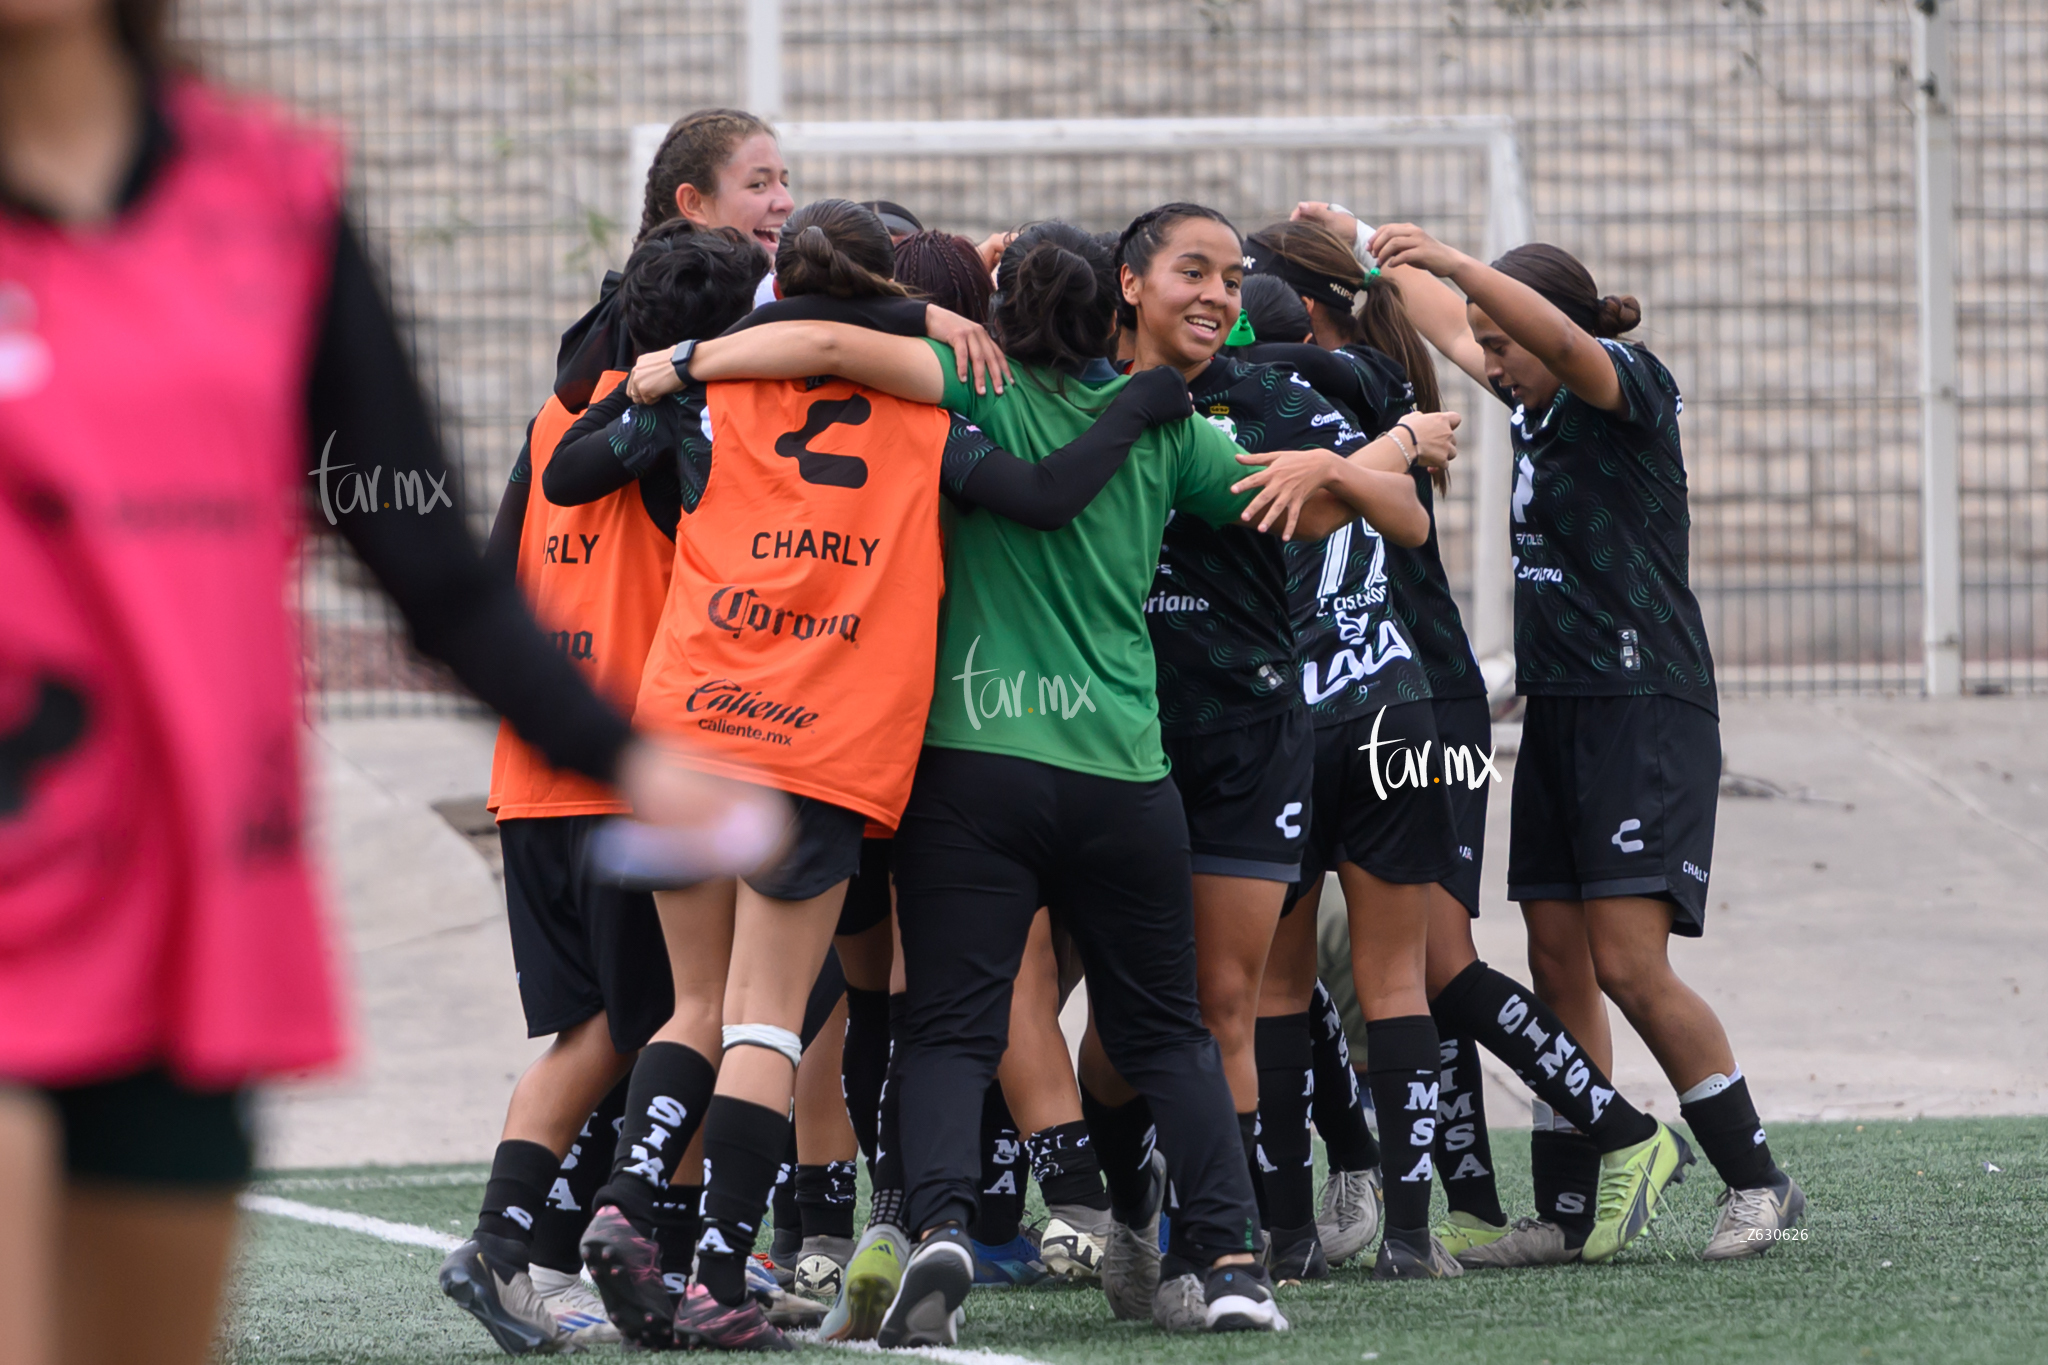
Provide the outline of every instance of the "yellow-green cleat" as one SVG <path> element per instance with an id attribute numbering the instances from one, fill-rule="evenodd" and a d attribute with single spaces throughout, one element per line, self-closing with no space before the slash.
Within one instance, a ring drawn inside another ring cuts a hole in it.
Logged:
<path id="1" fill-rule="evenodd" d="M 872 1340 L 898 1290 L 909 1250 L 903 1235 L 891 1226 L 878 1224 L 866 1230 L 847 1264 L 840 1285 L 838 1299 L 820 1327 L 818 1336 L 827 1341 Z"/>
<path id="2" fill-rule="evenodd" d="M 1592 1263 L 1607 1262 L 1643 1232 L 1656 1216 L 1666 1187 L 1683 1181 L 1684 1169 L 1697 1159 L 1684 1139 L 1660 1121 L 1654 1134 L 1643 1142 L 1602 1155 L 1598 1190 L 1596 1223 L 1582 1250 L 1581 1259 Z"/>
<path id="3" fill-rule="evenodd" d="M 1507 1224 L 1493 1225 L 1474 1215 L 1460 1211 L 1453 1211 L 1432 1229 L 1432 1234 L 1448 1254 L 1455 1258 L 1476 1248 L 1490 1245 L 1507 1235 L 1511 1228 Z"/>

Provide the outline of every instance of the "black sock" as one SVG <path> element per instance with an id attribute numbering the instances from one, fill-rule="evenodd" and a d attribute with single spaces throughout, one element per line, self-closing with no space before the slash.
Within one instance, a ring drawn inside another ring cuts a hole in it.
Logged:
<path id="1" fill-rule="evenodd" d="M 851 1240 L 853 1233 L 857 1162 L 849 1160 L 816 1165 L 797 1165 L 793 1183 L 802 1239 L 825 1236 Z"/>
<path id="2" fill-rule="evenodd" d="M 689 1275 L 694 1260 L 696 1243 L 701 1233 L 699 1213 L 703 1191 L 701 1183 L 671 1185 L 665 1198 L 654 1200 L 655 1214 L 653 1232 L 660 1254 L 660 1267 L 665 1277 Z M 672 1284 L 672 1292 L 681 1293 L 680 1288 Z"/>
<path id="3" fill-rule="evenodd" d="M 1474 961 L 1440 992 L 1432 1007 L 1437 1016 L 1495 1053 L 1555 1112 L 1592 1139 L 1601 1152 L 1616 1150 L 1648 1139 L 1656 1133 L 1656 1123 L 1618 1094 L 1607 1076 L 1587 1058 L 1555 1014 L 1532 991 L 1480 961 Z"/>
<path id="4" fill-rule="evenodd" d="M 1100 1164 L 1113 1210 L 1134 1210 L 1142 1206 L 1149 1189 L 1146 1173 L 1156 1138 L 1150 1106 L 1141 1095 L 1125 1105 L 1112 1108 L 1096 1100 L 1084 1086 L 1080 1087 L 1083 1119 Z"/>
<path id="5" fill-rule="evenodd" d="M 842 1061 L 842 1086 L 851 1123 L 862 1154 L 866 1158 L 871 1183 L 874 1178 L 881 1094 L 888 1066 L 890 1052 L 889 997 L 886 991 L 871 991 L 848 986 L 846 996 L 848 1014 Z"/>
<path id="6" fill-rule="evenodd" d="M 871 1175 L 870 1227 L 882 1224 L 901 1228 L 906 1186 L 900 1148 L 900 1059 L 906 1031 L 907 993 L 897 993 L 888 997 L 890 1052 L 878 1108 L 876 1157 Z"/>
<path id="7" fill-rule="evenodd" d="M 667 1191 L 682 1157 L 704 1118 L 716 1078 L 716 1069 L 704 1056 L 681 1044 L 654 1042 L 642 1050 L 629 1079 L 624 1116 L 609 1178 L 595 1198 L 596 1206 L 614 1205 L 645 1233 L 655 1222 L 654 1201 L 669 1198 Z"/>
<path id="8" fill-rule="evenodd" d="M 594 1209 L 598 1191 L 608 1179 L 624 1109 L 628 1080 L 623 1077 L 586 1121 L 562 1163 L 535 1223 L 532 1240 L 532 1263 L 570 1274 L 581 1274 L 579 1241 Z"/>
<path id="9" fill-rule="evenodd" d="M 1313 1159 L 1309 1125 L 1314 1082 L 1309 1014 L 1257 1018 L 1255 1026 L 1255 1051 L 1259 1077 L 1261 1167 L 1266 1198 L 1263 1211 L 1269 1228 L 1294 1230 L 1314 1222 Z"/>
<path id="10" fill-rule="evenodd" d="M 1433 1154 L 1450 1211 L 1467 1213 L 1497 1227 L 1507 1221 L 1500 1204 L 1484 1107 L 1483 1083 L 1476 1046 L 1469 1037 L 1455 1036 L 1439 1018 L 1439 1089 L 1437 1105 L 1438 1122 Z"/>
<path id="11" fill-rule="evenodd" d="M 1261 1228 L 1270 1225 L 1267 1209 L 1267 1197 L 1259 1138 L 1259 1113 L 1255 1110 L 1236 1114 L 1247 1171 L 1254 1192 Z"/>
<path id="12" fill-rule="evenodd" d="M 501 1141 L 495 1152 L 475 1231 L 517 1245 L 512 1258 L 523 1260 L 529 1256 L 533 1228 L 562 1161 L 550 1149 L 528 1140 Z M 492 1248 L 504 1255 L 511 1248 Z"/>
<path id="13" fill-rule="evenodd" d="M 1680 1112 L 1710 1163 L 1728 1186 L 1736 1189 L 1759 1188 L 1771 1183 L 1777 1169 L 1766 1141 L 1766 1135 L 1749 1094 L 1745 1079 L 1738 1076 L 1729 1087 L 1707 1098 L 1681 1105 Z"/>
<path id="14" fill-rule="evenodd" d="M 984 1093 L 980 1128 L 981 1164 L 979 1209 L 969 1228 L 973 1239 L 991 1247 L 1007 1244 L 1018 1236 L 1025 1207 L 1023 1144 L 999 1084 L 992 1082 Z"/>
<path id="15" fill-rule="evenodd" d="M 1431 1154 L 1435 1134 L 1439 1045 L 1433 1020 L 1425 1014 L 1368 1022 L 1368 1085 L 1372 1092 L 1381 1128 L 1386 1227 L 1412 1237 L 1427 1232 L 1433 1173 Z"/>
<path id="16" fill-rule="evenodd" d="M 1569 1243 L 1582 1244 L 1592 1229 L 1597 1216 L 1597 1191 L 1600 1173 L 1600 1152 L 1590 1138 L 1576 1132 L 1546 1131 L 1539 1127 L 1531 1136 L 1531 1169 L 1537 1215 L 1565 1229 Z"/>
<path id="17" fill-rule="evenodd" d="M 738 1306 L 745 1298 L 745 1261 L 751 1251 L 779 1169 L 790 1142 L 791 1123 L 786 1113 L 724 1095 L 711 1097 L 704 1128 L 706 1182 L 702 1208 L 704 1228 L 697 1247 L 697 1279 L 723 1306 Z"/>
<path id="18" fill-rule="evenodd" d="M 1312 1109 L 1315 1128 L 1324 1141 L 1331 1170 L 1352 1172 L 1370 1170 L 1380 1165 L 1380 1148 L 1366 1121 L 1357 1072 L 1353 1068 L 1340 1014 L 1322 981 L 1316 981 L 1309 1016 L 1315 1086 Z"/>
<path id="19" fill-rule="evenodd" d="M 770 1254 L 778 1266 L 792 1268 L 803 1238 L 802 1218 L 794 1176 L 798 1168 L 797 1148 L 793 1132 L 782 1160 L 777 1167 L 775 1181 L 770 1197 L 770 1213 L 773 1232 Z"/>
<path id="20" fill-rule="evenodd" d="M 1025 1143 L 1033 1177 L 1046 1204 L 1078 1206 L 1105 1212 L 1111 1207 L 1096 1150 L 1089 1139 L 1085 1120 L 1079 1120 L 1043 1129 L 1029 1136 Z"/>

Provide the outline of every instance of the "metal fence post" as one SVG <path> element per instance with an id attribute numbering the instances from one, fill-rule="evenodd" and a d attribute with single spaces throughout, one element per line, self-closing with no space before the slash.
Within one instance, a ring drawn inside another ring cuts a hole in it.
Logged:
<path id="1" fill-rule="evenodd" d="M 758 117 L 771 120 L 779 118 L 783 111 L 782 0 L 747 0 L 746 43 L 746 109 Z"/>
<path id="2" fill-rule="evenodd" d="M 1961 689 L 1961 613 L 1956 310 L 1954 296 L 1953 228 L 1955 175 L 1947 17 L 1941 0 L 1914 0 L 1911 15 L 1917 193 L 1916 249 L 1919 292 L 1919 383 L 1921 411 L 1921 538 L 1923 606 L 1923 688 L 1926 696 L 1957 695 Z"/>
<path id="3" fill-rule="evenodd" d="M 1473 489 L 1473 613 L 1470 639 L 1483 666 L 1491 659 L 1512 660 L 1514 586 L 1509 518 L 1512 481 L 1512 448 L 1505 411 L 1481 391 L 1470 431 L 1476 467 Z M 1527 185 L 1524 178 L 1516 132 L 1511 125 L 1495 132 L 1488 142 L 1489 207 L 1484 248 L 1489 260 L 1528 240 L 1532 229 Z M 1490 676 L 1488 681 L 1497 686 L 1500 679 Z"/>

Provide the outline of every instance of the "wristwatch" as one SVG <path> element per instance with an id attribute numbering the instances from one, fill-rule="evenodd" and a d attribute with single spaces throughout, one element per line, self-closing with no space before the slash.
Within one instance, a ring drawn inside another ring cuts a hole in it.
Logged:
<path id="1" fill-rule="evenodd" d="M 679 380 L 687 384 L 690 380 L 689 364 L 691 356 L 697 344 L 697 339 L 686 339 L 677 344 L 672 351 L 670 358 L 672 366 Z"/>

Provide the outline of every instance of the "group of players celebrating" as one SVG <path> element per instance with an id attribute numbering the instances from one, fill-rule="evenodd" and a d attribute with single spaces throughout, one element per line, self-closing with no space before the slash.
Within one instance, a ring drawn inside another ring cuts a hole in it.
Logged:
<path id="1" fill-rule="evenodd" d="M 1285 1330 L 1273 1289 L 1369 1252 L 1375 1280 L 1612 1258 L 1646 1227 L 1699 1148 L 1727 1186 L 1707 1259 L 1758 1255 L 1803 1214 L 1803 1193 L 1777 1166 L 1720 1022 L 1668 965 L 1668 936 L 1702 933 L 1720 763 L 1712 659 L 1687 577 L 1688 514 L 1674 378 L 1627 334 L 1640 316 L 1558 247 L 1528 245 L 1487 266 L 1406 225 L 1373 228 L 1323 202 L 1246 237 L 1213 208 L 1172 202 L 1109 234 L 1045 220 L 979 243 L 929 230 L 894 203 L 793 202 L 772 128 L 741 111 L 704 110 L 675 123 L 650 170 L 638 244 L 599 304 L 565 338 L 559 376 L 510 478 L 488 553 L 595 687 L 692 767 L 784 794 L 790 829 L 770 863 L 738 878 L 594 875 L 590 849 L 630 807 L 611 787 L 551 767 L 507 728 L 492 771 L 519 985 L 530 1033 L 555 1040 L 516 1086 L 474 1234 L 441 1265 L 440 1286 L 514 1355 L 622 1338 L 645 1348 L 781 1349 L 787 1325 L 887 1347 L 954 1343 L 972 1286 L 1097 1279 L 1115 1316 L 1174 1330 Z M 1509 405 L 1514 444 L 1515 665 L 1526 712 L 1514 779 L 1508 885 L 1527 922 L 1532 989 L 1478 960 L 1472 938 L 1493 754 L 1486 684 L 1449 590 L 1433 522 L 1461 419 L 1441 409 L 1431 348 Z M 1510 1219 L 1493 1176 L 1478 1063 L 1483 1046 L 1535 1092 L 1534 1216 Z M 1648 1044 L 1676 1091 L 1691 1141 L 1632 1105 L 1610 1082 L 1609 998 Z M 1318 973 L 1316 911 L 1328 872 L 1342 887 L 1362 1062 Z M 1082 982 L 1090 1019 L 1074 1067 L 1057 1016 Z M 856 1159 L 871 1182 L 867 1227 L 855 1234 Z M 1025 1179 L 1038 1181 L 1048 1220 L 1023 1226 Z M 1313 1186 L 1312 1127 L 1330 1162 L 1320 1201 Z M 1430 1224 L 1437 1178 L 1450 1214 Z"/>

